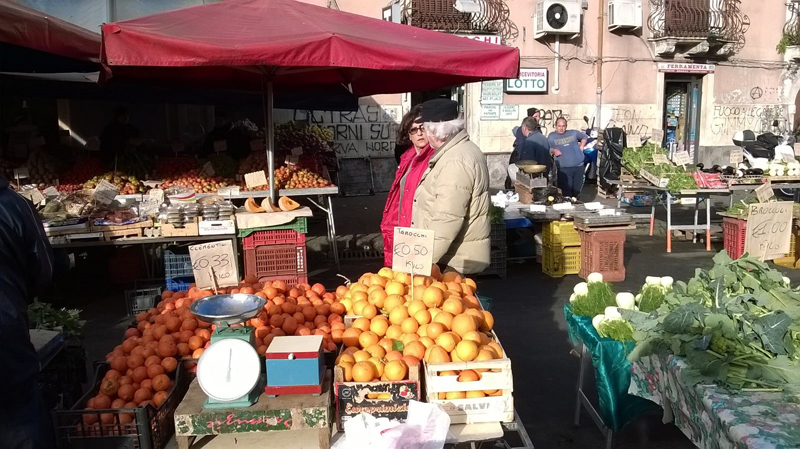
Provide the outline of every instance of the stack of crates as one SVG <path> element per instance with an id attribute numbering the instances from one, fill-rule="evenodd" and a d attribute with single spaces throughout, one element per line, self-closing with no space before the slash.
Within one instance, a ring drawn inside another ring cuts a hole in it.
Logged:
<path id="1" fill-rule="evenodd" d="M 274 228 L 251 231 L 242 237 L 242 245 L 244 252 L 245 276 L 254 275 L 262 283 L 267 282 L 282 281 L 290 285 L 294 285 L 308 282 L 308 272 L 306 252 L 306 239 L 305 234 L 307 227 L 305 218 L 297 218 L 293 224 Z"/>
<path id="2" fill-rule="evenodd" d="M 562 277 L 569 274 L 578 274 L 581 267 L 581 243 L 579 234 L 575 229 L 572 221 L 567 222 L 563 221 L 553 221 L 544 225 L 542 236 L 542 271 L 549 276 L 554 277 Z"/>
<path id="3" fill-rule="evenodd" d="M 724 248 L 731 258 L 736 259 L 740 258 L 743 254 L 745 250 L 745 244 L 747 224 L 747 220 L 742 218 L 723 217 L 723 228 Z M 798 265 L 798 257 L 800 257 L 800 253 L 798 245 L 800 241 L 797 237 L 800 232 L 796 218 L 792 223 L 789 253 L 784 257 L 774 259 L 772 263 L 787 268 L 800 268 Z"/>
<path id="4" fill-rule="evenodd" d="M 481 273 L 487 275 L 494 274 L 504 279 L 507 273 L 506 266 L 507 253 L 506 234 L 506 228 L 505 221 L 501 223 L 492 223 L 491 226 L 490 238 L 491 252 L 490 266 Z"/>
<path id="5" fill-rule="evenodd" d="M 164 277 L 166 281 L 166 289 L 175 292 L 188 290 L 191 284 L 194 283 L 194 276 L 191 261 L 189 254 L 183 254 L 168 250 L 164 250 Z"/>
<path id="6" fill-rule="evenodd" d="M 605 282 L 620 282 L 625 280 L 626 272 L 624 264 L 624 247 L 626 239 L 626 230 L 598 230 L 594 231 L 580 231 L 580 243 L 584 254 L 579 264 L 580 269 L 579 277 L 585 279 L 593 272 L 601 273 Z"/>

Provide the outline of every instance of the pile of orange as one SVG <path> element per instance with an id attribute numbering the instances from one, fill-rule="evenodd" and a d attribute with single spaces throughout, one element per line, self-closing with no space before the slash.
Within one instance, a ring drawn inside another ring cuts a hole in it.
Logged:
<path id="1" fill-rule="evenodd" d="M 483 361 L 504 358 L 503 350 L 490 334 L 495 321 L 491 313 L 482 309 L 475 294 L 476 284 L 472 279 L 462 277 L 455 273 L 440 273 L 435 269 L 431 276 L 413 276 L 383 267 L 377 274 L 366 273 L 355 283 L 337 288 L 336 295 L 349 314 L 360 315 L 340 337 L 346 348 L 337 360 L 337 365 L 343 366 L 346 380 L 360 381 L 369 377 L 368 363 L 374 368 L 371 378 L 365 381 L 380 379 L 391 380 L 385 373 L 391 362 L 405 363 L 406 367 L 417 365 L 422 360 L 428 363 Z M 480 380 L 480 372 L 465 369 L 463 373 L 455 372 L 463 382 Z M 392 372 L 403 372 L 396 367 L 400 363 L 392 363 Z M 338 342 L 338 336 L 334 333 L 334 340 Z M 442 372 L 447 376 L 454 372 Z"/>

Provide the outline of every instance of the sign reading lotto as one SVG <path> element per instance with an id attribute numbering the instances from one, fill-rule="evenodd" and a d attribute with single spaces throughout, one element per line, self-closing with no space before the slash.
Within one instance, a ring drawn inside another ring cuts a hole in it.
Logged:
<path id="1" fill-rule="evenodd" d="M 511 79 L 505 80 L 505 93 L 547 93 L 548 89 L 548 68 L 532 69 L 526 69 L 524 68 L 520 70 L 520 77 L 517 79 Z"/>
<path id="2" fill-rule="evenodd" d="M 681 63 L 663 62 L 658 64 L 658 71 L 665 73 L 681 73 L 704 74 L 710 74 L 715 72 L 715 65 L 711 64 Z"/>

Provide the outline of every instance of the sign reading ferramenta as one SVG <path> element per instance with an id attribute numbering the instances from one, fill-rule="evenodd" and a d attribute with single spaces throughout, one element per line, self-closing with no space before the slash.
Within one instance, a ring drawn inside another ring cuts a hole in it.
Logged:
<path id="1" fill-rule="evenodd" d="M 520 77 L 517 79 L 511 79 L 505 80 L 505 93 L 546 93 L 548 88 L 548 68 L 528 69 L 524 68 L 520 70 Z"/>

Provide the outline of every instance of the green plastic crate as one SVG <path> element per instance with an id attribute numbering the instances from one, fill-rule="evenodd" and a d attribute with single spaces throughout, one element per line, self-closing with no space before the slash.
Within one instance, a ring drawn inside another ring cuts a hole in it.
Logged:
<path id="1" fill-rule="evenodd" d="M 481 305 L 484 310 L 490 311 L 493 303 L 493 298 L 487 297 L 481 295 L 477 295 L 477 299 L 478 298 Z"/>
<path id="2" fill-rule="evenodd" d="M 241 238 L 246 237 L 253 233 L 258 231 L 281 230 L 293 230 L 299 233 L 304 234 L 308 233 L 307 218 L 305 217 L 298 217 L 291 222 L 286 224 L 274 226 L 254 228 L 242 229 L 238 229 L 238 237 Z"/>

